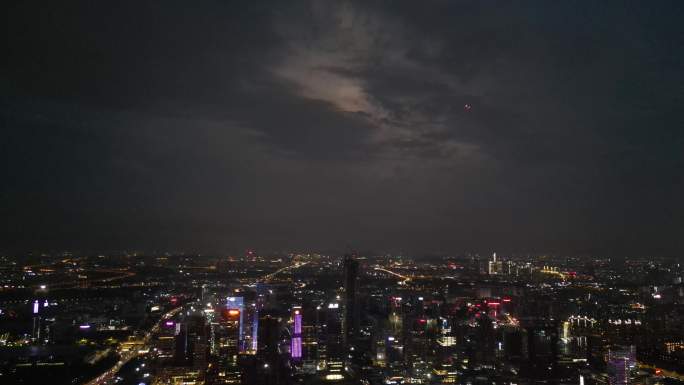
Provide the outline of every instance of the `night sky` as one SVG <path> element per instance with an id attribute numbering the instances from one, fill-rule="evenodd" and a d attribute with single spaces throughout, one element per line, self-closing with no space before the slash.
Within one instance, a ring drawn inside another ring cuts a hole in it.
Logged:
<path id="1" fill-rule="evenodd" d="M 0 70 L 2 129 L 0 133 L 0 252 L 137 250 L 224 253 L 246 250 L 355 250 L 414 254 L 479 252 L 620 255 L 680 255 L 684 253 L 684 6 L 681 1 L 380 1 L 272 1 L 140 1 L 11 1 L 6 7 L 7 43 Z"/>

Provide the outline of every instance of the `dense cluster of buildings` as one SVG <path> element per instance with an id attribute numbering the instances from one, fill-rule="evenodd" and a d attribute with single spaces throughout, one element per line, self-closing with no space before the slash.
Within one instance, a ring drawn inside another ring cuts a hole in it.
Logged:
<path id="1" fill-rule="evenodd" d="M 352 254 L 340 258 L 316 255 L 261 257 L 249 252 L 245 257 L 222 258 L 200 257 L 128 258 L 125 276 L 107 266 L 97 268 L 118 277 L 86 288 L 77 286 L 60 289 L 41 288 L 42 276 L 21 300 L 15 292 L 0 303 L 0 333 L 4 354 L 1 362 L 4 378 L 19 378 L 24 367 L 39 368 L 39 364 L 59 362 L 31 355 L 8 357 L 8 352 L 35 346 L 50 352 L 85 341 L 92 372 L 105 369 L 102 376 L 84 376 L 79 382 L 153 384 L 335 384 L 571 384 L 590 385 L 673 384 L 682 382 L 684 370 L 684 269 L 675 259 L 633 259 L 617 261 L 601 258 L 467 256 L 446 258 L 365 257 Z M 84 293 L 99 293 L 96 301 L 88 302 Z M 93 269 L 86 260 L 80 260 L 81 270 Z M 74 301 L 65 297 L 74 292 L 82 297 Z M 118 365 L 107 361 L 108 356 L 118 357 Z"/>

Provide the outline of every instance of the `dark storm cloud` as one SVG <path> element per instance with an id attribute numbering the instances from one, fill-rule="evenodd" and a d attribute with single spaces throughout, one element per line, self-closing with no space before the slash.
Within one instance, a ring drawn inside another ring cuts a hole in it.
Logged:
<path id="1" fill-rule="evenodd" d="M 488 250 L 556 252 L 673 253 L 682 252 L 683 141 L 681 107 L 684 86 L 682 8 L 678 3 L 653 5 L 533 2 L 489 4 L 464 1 L 401 2 L 252 2 L 208 1 L 189 6 L 181 2 L 141 2 L 46 4 L 19 2 L 10 6 L 8 59 L 2 68 L 3 126 L 2 249 L 129 248 L 223 251 L 244 248 L 359 248 L 410 252 Z"/>

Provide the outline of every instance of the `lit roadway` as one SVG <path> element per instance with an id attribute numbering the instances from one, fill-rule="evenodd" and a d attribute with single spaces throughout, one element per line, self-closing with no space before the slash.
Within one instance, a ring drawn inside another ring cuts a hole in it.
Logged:
<path id="1" fill-rule="evenodd" d="M 404 284 L 411 280 L 411 278 L 392 271 L 379 267 L 375 267 L 374 270 L 381 271 L 389 274 L 403 279 L 404 280 L 403 282 Z"/>
<path id="2" fill-rule="evenodd" d="M 268 274 L 261 278 L 257 280 L 257 282 L 262 281 L 267 282 L 272 279 L 272 278 L 278 274 L 288 270 L 295 269 L 305 265 L 309 263 L 310 262 L 299 262 L 292 265 L 287 266 L 277 270 L 275 272 Z"/>
<path id="3" fill-rule="evenodd" d="M 122 279 L 131 277 L 137 274 L 134 272 L 121 269 L 85 269 L 79 272 L 84 274 L 91 273 L 100 273 L 115 274 L 112 276 L 87 280 L 88 285 L 100 283 L 106 283 Z M 62 289 L 78 287 L 81 283 L 79 279 L 58 283 L 51 283 L 46 286 L 52 290 L 58 288 Z M 36 284 L 32 286 L 35 289 L 42 289 L 43 284 Z"/>
<path id="4" fill-rule="evenodd" d="M 541 273 L 552 275 L 554 275 L 560 278 L 565 281 L 567 279 L 567 275 L 559 271 L 548 268 L 545 268 L 541 270 Z"/>
<path id="5" fill-rule="evenodd" d="M 177 307 L 166 313 L 159 320 L 145 335 L 142 348 L 136 348 L 126 352 L 121 353 L 120 359 L 116 364 L 96 378 L 87 383 L 86 385 L 104 385 L 109 383 L 115 376 L 122 367 L 132 359 L 138 355 L 138 351 L 147 349 L 152 335 L 158 332 L 163 322 L 172 317 L 180 311 L 183 307 Z"/>

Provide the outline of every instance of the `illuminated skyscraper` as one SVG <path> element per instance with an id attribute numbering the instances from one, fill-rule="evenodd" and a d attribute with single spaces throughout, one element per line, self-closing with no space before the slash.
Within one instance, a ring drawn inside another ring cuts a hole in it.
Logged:
<path id="1" fill-rule="evenodd" d="M 624 385 L 631 384 L 634 372 L 637 366 L 635 346 L 628 346 L 630 347 L 615 348 L 609 349 L 608 370 L 610 381 L 610 385 Z"/>
<path id="2" fill-rule="evenodd" d="M 242 311 L 235 309 L 227 309 L 223 310 L 220 318 L 219 327 L 216 332 L 219 345 L 219 360 L 217 366 L 218 377 L 214 380 L 216 384 L 235 384 L 240 382 L 240 373 L 238 365 L 239 343 L 239 332 L 241 324 L 240 320 L 242 315 Z"/>
<path id="3" fill-rule="evenodd" d="M 32 335 L 32 339 L 35 341 L 40 339 L 40 320 L 39 309 L 40 305 L 38 300 L 35 300 L 32 307 L 33 311 L 33 320 Z"/>
<path id="4" fill-rule="evenodd" d="M 219 355 L 231 362 L 237 362 L 237 356 L 239 353 L 239 336 L 241 312 L 237 309 L 226 309 L 222 312 L 219 327 L 216 333 L 219 346 Z"/>
<path id="5" fill-rule="evenodd" d="M 321 343 L 318 350 L 319 356 L 319 364 L 321 368 L 330 367 L 332 366 L 336 368 L 343 365 L 346 354 L 343 342 L 343 330 L 342 325 L 344 321 L 344 313 L 342 307 L 337 303 L 329 303 L 324 311 L 321 332 Z"/>
<path id="6" fill-rule="evenodd" d="M 228 297 L 227 300 L 227 306 L 226 306 L 228 310 L 239 310 L 239 323 L 238 340 L 238 344 L 239 352 L 244 352 L 245 348 L 244 339 L 244 316 L 245 310 L 243 297 Z"/>
<path id="7" fill-rule="evenodd" d="M 488 274 L 491 275 L 498 275 L 503 273 L 503 265 L 502 261 L 498 260 L 497 261 L 497 257 L 496 253 L 493 253 L 492 259 L 488 264 Z"/>
<path id="8" fill-rule="evenodd" d="M 292 314 L 293 324 L 292 328 L 291 351 L 291 358 L 298 360 L 302 358 L 302 310 L 300 306 L 295 306 L 292 310 Z"/>

